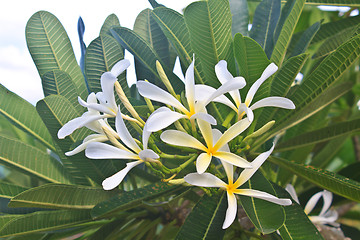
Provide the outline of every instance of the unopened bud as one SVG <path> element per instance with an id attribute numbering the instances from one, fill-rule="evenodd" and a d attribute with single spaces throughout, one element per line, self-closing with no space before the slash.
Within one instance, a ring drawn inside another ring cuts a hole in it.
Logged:
<path id="1" fill-rule="evenodd" d="M 156 68 L 158 73 L 160 77 L 160 78 L 171 95 L 172 94 L 175 98 L 176 96 L 176 94 L 171 84 L 164 71 L 164 70 L 159 61 L 156 61 Z"/>

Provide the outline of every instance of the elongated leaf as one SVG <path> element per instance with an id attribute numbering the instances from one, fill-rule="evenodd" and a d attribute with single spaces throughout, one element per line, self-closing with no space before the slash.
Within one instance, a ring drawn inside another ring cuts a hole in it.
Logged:
<path id="1" fill-rule="evenodd" d="M 18 217 L 22 215 L 14 215 L 16 214 L 12 215 L 12 214 L 10 215 L 1 215 L 0 218 L 0 229 L 6 224 L 14 219 L 18 218 Z"/>
<path id="2" fill-rule="evenodd" d="M 291 149 L 296 148 L 302 147 L 308 145 L 326 141 L 345 135 L 356 132 L 360 130 L 360 119 L 355 119 L 355 120 L 337 123 L 327 127 L 319 129 L 299 135 L 291 139 L 289 139 L 277 145 L 276 151 L 286 151 Z"/>
<path id="3" fill-rule="evenodd" d="M 186 69 L 191 64 L 193 55 L 193 51 L 190 44 L 190 35 L 183 16 L 177 12 L 171 9 L 162 7 L 158 7 L 152 11 L 152 16 L 157 22 L 161 28 L 165 35 L 169 40 L 176 51 L 179 57 L 181 62 Z M 198 83 L 204 83 L 204 78 L 203 73 L 201 70 L 200 62 L 195 55 L 195 65 L 194 72 L 195 78 Z"/>
<path id="4" fill-rule="evenodd" d="M 184 16 L 186 24 L 189 30 L 192 49 L 194 50 L 196 56 L 198 56 L 201 62 L 201 68 L 203 69 L 206 80 L 205 84 L 215 87 L 221 86 L 216 77 L 214 67 L 219 61 L 223 59 L 227 61 L 229 70 L 235 77 L 236 73 L 235 62 L 233 54 L 231 27 L 231 13 L 228 0 L 209 0 L 207 1 L 201 1 L 190 4 L 184 11 Z"/>
<path id="5" fill-rule="evenodd" d="M 294 201 L 293 201 L 292 205 L 284 207 L 286 216 L 285 224 L 279 229 L 281 236 L 284 240 L 305 240 L 310 239 L 317 240 L 321 240 L 323 239 L 321 235 L 305 213 L 302 207 Z M 277 193 L 280 198 L 291 198 L 289 194 L 283 189 L 276 185 L 273 185 Z"/>
<path id="6" fill-rule="evenodd" d="M 274 163 L 292 172 L 298 176 L 314 184 L 315 185 L 351 200 L 355 201 L 360 202 L 360 183 L 349 179 L 335 173 L 320 169 L 307 165 L 300 164 L 280 158 L 274 157 L 270 157 L 269 160 Z"/>
<path id="7" fill-rule="evenodd" d="M 236 33 L 240 33 L 244 36 L 248 36 L 249 13 L 248 9 L 248 5 L 246 0 L 229 0 L 230 8 L 232 15 L 232 34 L 234 37 Z"/>
<path id="8" fill-rule="evenodd" d="M 320 22 L 316 22 L 305 31 L 298 40 L 295 45 L 291 52 L 290 58 L 291 57 L 296 56 L 305 52 L 311 41 L 319 29 L 320 27 Z"/>
<path id="9" fill-rule="evenodd" d="M 267 234 L 275 231 L 280 228 L 283 224 L 285 220 L 285 216 L 284 209 L 282 206 L 260 199 L 239 195 L 242 205 L 247 215 L 258 230 L 260 230 L 263 234 Z M 240 188 L 247 189 L 251 189 L 263 191 L 276 196 L 276 193 L 270 182 L 258 171 L 251 178 L 248 182 Z M 276 216 L 276 218 L 273 217 Z"/>
<path id="10" fill-rule="evenodd" d="M 70 75 L 63 71 L 59 70 L 51 70 L 53 71 L 49 71 L 44 74 L 42 80 L 42 84 L 44 91 L 45 96 L 52 95 L 50 94 L 57 95 L 61 95 L 68 99 L 71 103 L 79 112 L 83 112 L 84 108 L 78 103 L 78 96 L 79 96 L 75 86 L 70 77 Z"/>
<path id="11" fill-rule="evenodd" d="M 61 70 L 67 72 L 70 76 L 75 85 L 80 96 L 84 98 L 87 96 L 87 90 L 84 78 L 80 68 L 76 61 L 70 41 L 63 27 L 58 19 L 50 13 L 45 11 L 39 11 L 32 16 L 29 20 L 26 27 L 26 38 L 29 51 L 37 67 L 40 76 L 42 77 L 47 71 L 56 70 Z"/>
<path id="12" fill-rule="evenodd" d="M 323 95 L 327 91 L 332 92 L 331 95 L 336 98 L 341 91 L 341 85 L 336 87 L 339 91 L 337 94 L 334 89 L 329 89 L 359 57 L 360 53 L 360 35 L 351 39 L 347 42 L 343 44 L 334 52 L 324 59 L 318 67 L 310 74 L 305 77 L 302 83 L 290 98 L 294 103 L 297 109 L 285 113 L 284 110 L 279 110 L 276 116 L 281 118 L 277 122 L 282 128 L 292 126 L 304 117 L 307 117 L 312 115 L 310 110 L 315 106 L 314 101 L 320 102 L 320 96 L 324 99 L 328 98 L 329 95 Z M 301 114 L 302 117 L 297 116 L 297 122 L 291 116 L 297 115 L 300 111 L 307 112 L 307 114 Z M 328 101 L 333 102 L 330 98 Z M 293 122 L 288 125 L 292 120 Z M 275 118 L 276 121 L 279 118 Z M 327 104 L 322 105 L 326 106 Z"/>
<path id="13" fill-rule="evenodd" d="M 20 186 L 5 182 L 0 182 L 0 197 L 3 198 L 11 198 L 20 193 L 26 190 L 27 190 L 27 188 Z M 1 223 L 0 225 L 1 227 Z"/>
<path id="14" fill-rule="evenodd" d="M 177 240 L 184 239 L 190 239 L 188 240 L 197 239 L 218 240 L 223 238 L 225 231 L 221 227 L 224 221 L 227 204 L 225 191 L 211 196 L 204 195 L 194 207 L 191 212 L 186 219 L 185 222 L 179 231 L 176 237 Z"/>
<path id="15" fill-rule="evenodd" d="M 234 38 L 234 47 L 235 55 L 239 69 L 240 76 L 244 77 L 246 81 L 246 86 L 240 91 L 247 92 L 252 85 L 261 75 L 263 71 L 270 63 L 265 53 L 259 44 L 254 40 L 248 37 L 243 36 L 240 34 L 236 34 Z"/>
<path id="16" fill-rule="evenodd" d="M 142 201 L 147 201 L 155 198 L 167 193 L 177 190 L 180 186 L 171 185 L 161 182 L 157 182 L 159 183 L 152 184 L 145 187 L 122 193 L 106 201 L 102 202 L 98 204 L 92 209 L 91 214 L 93 218 L 97 218 L 111 213 L 117 211 L 134 208 L 141 205 Z"/>
<path id="17" fill-rule="evenodd" d="M 89 85 L 91 91 L 96 93 L 101 91 L 100 79 L 102 74 L 111 70 L 111 69 L 116 63 L 124 58 L 123 52 L 121 47 L 113 37 L 106 35 L 102 35 L 91 42 L 87 49 L 85 60 L 85 72 Z M 118 78 L 120 84 L 126 95 L 129 96 L 130 91 L 126 79 L 126 74 L 124 71 Z"/>
<path id="18" fill-rule="evenodd" d="M 322 5 L 339 6 L 348 6 L 353 7 L 360 6 L 360 4 L 359 0 L 306 0 L 306 4 L 311 5 Z M 255 2 L 259 2 L 262 0 L 250 0 L 248 1 Z M 287 2 L 287 0 L 282 0 L 283 3 Z"/>
<path id="19" fill-rule="evenodd" d="M 287 0 L 284 6 L 282 7 L 279 20 L 276 26 L 275 32 L 274 35 L 274 40 L 275 44 L 278 39 L 281 31 L 284 25 L 287 18 L 291 12 L 291 11 L 293 8 L 296 1 L 297 0 Z"/>
<path id="20" fill-rule="evenodd" d="M 112 37 L 112 35 L 110 31 L 111 27 L 116 26 L 120 26 L 120 23 L 118 17 L 114 14 L 110 14 L 105 20 L 101 28 L 100 32 L 100 36 L 107 35 Z"/>
<path id="21" fill-rule="evenodd" d="M 284 60 L 286 52 L 297 23 L 301 14 L 303 8 L 305 4 L 305 0 L 296 0 L 288 16 L 285 21 L 275 45 L 270 60 L 276 64 L 276 65 L 281 66 Z"/>
<path id="22" fill-rule="evenodd" d="M 359 28 L 360 24 L 352 28 L 348 28 L 339 32 L 326 40 L 324 42 L 319 48 L 316 53 L 311 57 L 315 59 L 323 57 L 336 50 L 336 48 L 340 46 L 343 43 L 352 37 L 357 35 L 358 33 L 359 35 Z"/>
<path id="23" fill-rule="evenodd" d="M 333 36 L 346 29 L 350 29 L 354 27 L 358 24 L 360 23 L 360 15 L 352 17 L 344 18 L 334 22 L 330 22 L 325 24 L 322 24 L 319 30 L 313 39 L 311 43 L 311 44 L 315 44 L 328 38 Z"/>
<path id="24" fill-rule="evenodd" d="M 121 27 L 115 27 L 111 29 L 111 32 L 117 41 L 126 49 L 133 54 L 135 58 L 148 68 L 155 77 L 156 75 L 156 79 L 146 79 L 157 85 L 161 86 L 163 85 L 160 79 L 156 69 L 156 60 L 160 61 L 160 62 L 164 69 L 175 90 L 179 92 L 183 90 L 183 82 L 170 70 L 166 66 L 161 60 L 161 59 L 152 48 L 149 44 L 133 31 L 129 29 Z"/>
<path id="25" fill-rule="evenodd" d="M 65 167 L 70 171 L 72 175 L 77 177 L 79 184 L 88 185 L 88 180 L 85 178 L 84 173 L 86 175 L 99 184 L 107 177 L 115 173 L 116 171 L 110 160 L 91 160 L 85 157 L 83 152 L 74 156 L 66 157 L 63 153 L 68 152 L 75 142 L 83 140 L 86 136 L 90 134 L 90 131 L 84 127 L 76 131 L 72 134 L 64 139 L 57 139 L 57 131 L 67 122 L 81 115 L 69 104 L 68 100 L 59 95 L 51 95 L 38 102 L 37 109 L 54 139 L 55 139 L 58 146 L 58 154 Z"/>
<path id="26" fill-rule="evenodd" d="M 61 183 L 71 183 L 73 182 L 72 178 L 62 165 L 48 154 L 34 147 L 17 140 L 9 138 L 5 136 L 0 136 L 0 162 L 12 168 L 15 168 L 27 174 L 30 174 L 48 182 Z"/>
<path id="27" fill-rule="evenodd" d="M 273 49 L 274 43 L 274 34 L 276 25 L 278 21 L 280 15 L 281 5 L 281 0 L 263 0 L 257 7 L 255 11 L 253 20 L 252 27 L 249 34 L 251 38 L 255 40 L 264 50 L 269 58 L 270 58 Z"/>
<path id="28" fill-rule="evenodd" d="M 36 207 L 58 209 L 91 209 L 97 204 L 108 199 L 117 193 L 117 191 L 106 191 L 100 188 L 87 187 L 83 186 L 78 186 L 59 184 L 48 184 L 33 188 L 23 192 L 11 199 L 8 207 Z"/>
<path id="29" fill-rule="evenodd" d="M 167 67 L 171 68 L 169 52 L 169 43 L 158 24 L 153 18 L 151 12 L 153 11 L 149 9 L 145 9 L 141 12 L 140 12 L 135 21 L 133 30 L 141 37 L 147 42 L 149 43 L 152 48 L 166 65 Z"/>
<path id="30" fill-rule="evenodd" d="M 76 224 L 85 223 L 83 222 L 92 221 L 88 210 L 60 210 L 58 211 L 47 211 L 37 212 L 20 216 L 9 221 L 0 229 L 0 237 L 14 236 L 46 231 L 55 230 L 76 226 Z"/>

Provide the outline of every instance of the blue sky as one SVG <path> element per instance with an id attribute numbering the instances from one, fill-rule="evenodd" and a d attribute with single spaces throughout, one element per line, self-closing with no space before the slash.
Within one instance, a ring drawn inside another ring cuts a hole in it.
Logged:
<path id="1" fill-rule="evenodd" d="M 34 64 L 27 49 L 25 38 L 25 27 L 28 20 L 34 13 L 40 10 L 46 10 L 57 16 L 65 28 L 72 43 L 77 60 L 80 53 L 77 32 L 77 22 L 80 15 L 84 19 L 86 29 L 84 39 L 86 46 L 97 37 L 103 22 L 108 15 L 115 13 L 118 17 L 122 26 L 132 28 L 136 17 L 143 9 L 152 7 L 147 0 L 117 0 L 95 1 L 72 1 L 68 0 L 56 1 L 43 0 L 21 1 L 7 1 L 0 9 L 0 83 L 11 90 L 35 105 L 37 101 L 43 98 L 41 85 L 41 81 Z M 169 0 L 159 0 L 158 2 L 163 4 L 180 12 L 186 6 L 195 0 L 183 0 L 179 1 Z M 130 74 L 134 74 L 130 69 Z M 135 77 L 133 75 L 129 78 Z M 132 57 L 127 55 L 128 58 Z"/>

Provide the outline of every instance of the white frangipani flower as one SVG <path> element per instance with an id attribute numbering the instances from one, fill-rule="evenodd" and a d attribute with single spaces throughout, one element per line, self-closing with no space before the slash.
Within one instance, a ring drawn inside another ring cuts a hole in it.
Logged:
<path id="1" fill-rule="evenodd" d="M 205 112 L 205 106 L 215 98 L 225 93 L 235 89 L 243 88 L 246 84 L 244 78 L 237 78 L 236 81 L 230 81 L 226 83 L 209 95 L 207 99 L 200 104 L 196 103 L 195 94 L 194 67 L 194 59 L 186 71 L 185 80 L 185 93 L 188 109 L 177 99 L 169 93 L 153 84 L 146 81 L 137 81 L 137 87 L 139 92 L 143 97 L 172 106 L 181 112 L 159 110 L 152 116 L 154 117 L 148 119 L 149 123 L 149 131 L 154 132 L 158 131 L 168 126 L 181 118 L 196 119 L 202 119 L 214 125 L 216 124 L 215 118 Z M 158 121 L 158 119 L 162 119 L 165 121 Z"/>
<path id="2" fill-rule="evenodd" d="M 63 126 L 58 132 L 58 138 L 62 139 L 74 132 L 75 130 L 84 126 L 88 126 L 93 122 L 102 119 L 111 117 L 115 117 L 117 112 L 117 106 L 115 101 L 114 90 L 114 85 L 117 80 L 117 76 L 119 76 L 130 64 L 129 60 L 125 59 L 120 61 L 114 65 L 110 72 L 106 72 L 102 74 L 101 79 L 101 84 L 102 92 L 100 92 L 95 95 L 95 93 L 90 93 L 88 97 L 86 102 L 79 97 L 78 98 L 79 103 L 83 106 L 88 108 L 88 112 L 86 112 L 80 117 L 71 120 L 65 124 Z M 96 103 L 99 99 L 100 104 Z M 101 111 L 104 114 L 100 114 Z"/>
<path id="3" fill-rule="evenodd" d="M 161 140 L 169 144 L 180 146 L 193 148 L 205 151 L 199 155 L 196 161 L 196 168 L 198 173 L 201 174 L 205 172 L 209 165 L 213 156 L 218 158 L 233 165 L 244 168 L 251 168 L 252 166 L 247 160 L 233 153 L 224 150 L 221 148 L 249 127 L 251 123 L 246 117 L 232 126 L 220 136 L 215 143 L 213 136 L 213 132 L 209 123 L 200 119 L 197 120 L 199 128 L 206 143 L 206 146 L 198 140 L 192 136 L 184 132 L 176 130 L 167 130 L 163 132 L 160 136 Z"/>
<path id="4" fill-rule="evenodd" d="M 274 144 L 273 147 L 268 151 L 261 154 L 251 162 L 253 168 L 249 169 L 244 169 L 241 173 L 237 180 L 234 182 L 233 170 L 233 165 L 223 162 L 223 164 L 227 177 L 228 183 L 226 183 L 217 177 L 209 173 L 197 174 L 199 173 L 191 173 L 185 176 L 184 179 L 186 182 L 192 185 L 204 187 L 214 187 L 221 188 L 227 191 L 228 207 L 226 213 L 225 220 L 222 227 L 224 229 L 228 228 L 232 223 L 235 219 L 237 212 L 237 200 L 235 194 L 243 195 L 261 199 L 275 203 L 281 205 L 289 205 L 292 203 L 290 199 L 280 199 L 268 193 L 256 190 L 250 189 L 242 189 L 240 188 L 244 183 L 248 181 L 270 155 L 274 148 Z"/>
<path id="5" fill-rule="evenodd" d="M 238 115 L 238 119 L 241 119 L 246 113 L 251 122 L 254 116 L 252 111 L 258 108 L 265 107 L 278 107 L 288 109 L 294 109 L 295 107 L 292 101 L 286 98 L 282 97 L 269 97 L 262 99 L 251 105 L 251 103 L 257 91 L 263 82 L 276 72 L 278 68 L 274 63 L 270 63 L 264 71 L 261 76 L 250 88 L 245 99 L 245 103 L 242 103 L 239 91 L 231 91 L 230 94 L 234 102 L 230 101 L 226 96 L 222 95 L 212 100 L 212 101 L 219 102 L 228 106 L 235 111 Z M 227 69 L 227 63 L 225 60 L 221 60 L 215 67 L 215 72 L 219 80 L 223 85 L 235 79 Z M 203 85 L 195 85 L 196 92 L 196 100 L 202 100 L 208 96 L 214 93 L 215 89 L 209 86 Z"/>
<path id="6" fill-rule="evenodd" d="M 360 110 L 360 99 L 357 103 L 358 110 Z"/>
<path id="7" fill-rule="evenodd" d="M 304 211 L 308 216 L 311 221 L 316 224 L 328 224 L 335 227 L 339 227 L 339 224 L 334 221 L 336 221 L 338 217 L 338 213 L 335 211 L 330 209 L 330 208 L 332 201 L 333 196 L 332 192 L 325 190 L 322 191 L 317 193 L 312 196 L 307 203 L 304 209 Z M 309 215 L 314 208 L 322 196 L 323 200 L 323 205 L 319 215 L 315 216 L 309 216 Z M 290 194 L 293 199 L 299 204 L 300 204 L 296 193 L 294 188 L 291 184 L 287 184 L 286 188 L 285 188 Z"/>
<path id="8" fill-rule="evenodd" d="M 117 115 L 115 124 L 117 133 L 122 142 L 127 146 L 120 148 L 104 143 L 96 142 L 89 143 L 85 151 L 85 155 L 89 158 L 94 159 L 135 159 L 136 161 L 127 163 L 125 168 L 113 175 L 105 179 L 102 184 L 104 190 L 109 190 L 113 189 L 119 185 L 122 181 L 126 175 L 131 169 L 140 164 L 147 161 L 155 161 L 160 157 L 153 151 L 147 148 L 147 144 L 150 135 L 145 128 L 143 131 L 143 149 L 141 149 L 132 137 L 126 127 L 121 114 L 120 109 Z"/>

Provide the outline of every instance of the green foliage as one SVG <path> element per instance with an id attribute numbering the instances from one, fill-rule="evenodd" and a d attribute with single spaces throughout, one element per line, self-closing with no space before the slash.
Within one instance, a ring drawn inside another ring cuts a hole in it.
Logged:
<path id="1" fill-rule="evenodd" d="M 359 7 L 359 0 L 237 0 L 207 0 L 190 3 L 181 14 L 154 1 L 149 1 L 153 9 L 146 9 L 139 13 L 133 29 L 122 27 L 116 14 L 108 15 L 98 35 L 86 49 L 83 75 L 75 57 L 69 38 L 59 20 L 49 12 L 39 11 L 30 18 L 26 27 L 26 39 L 29 50 L 42 81 L 45 98 L 39 101 L 35 107 L 4 87 L 0 87 L 0 239 L 61 239 L 78 237 L 78 239 L 203 239 L 278 239 L 277 230 L 283 239 L 323 239 L 317 228 L 304 212 L 302 206 L 293 201 L 291 206 L 282 206 L 260 199 L 237 194 L 240 210 L 230 228 L 222 229 L 228 205 L 226 191 L 233 191 L 231 183 L 218 189 L 211 187 L 195 187 L 185 183 L 183 177 L 195 171 L 196 159 L 201 151 L 167 145 L 162 141 L 161 132 L 152 132 L 147 146 L 143 146 L 144 122 L 159 105 L 139 95 L 135 86 L 129 89 L 125 71 L 117 77 L 115 100 L 134 139 L 141 149 L 153 150 L 160 156 L 158 161 L 148 161 L 132 169 L 115 190 L 105 191 L 104 180 L 134 163 L 112 155 L 106 159 L 88 159 L 83 151 L 70 157 L 68 152 L 78 146 L 94 141 L 89 135 L 107 137 L 105 143 L 123 149 L 132 145 L 120 130 L 120 137 L 108 132 L 107 126 L 115 129 L 114 118 L 109 117 L 95 123 L 102 126 L 87 124 L 63 139 L 57 138 L 58 130 L 71 120 L 83 116 L 84 112 L 91 110 L 78 104 L 78 97 L 86 101 L 88 93 L 84 74 L 90 91 L 96 93 L 103 92 L 99 79 L 124 57 L 124 48 L 134 55 L 137 80 L 145 80 L 170 91 L 168 81 L 174 90 L 174 96 L 189 110 L 191 103 L 183 100 L 189 97 L 189 87 L 184 92 L 184 83 L 172 71 L 177 56 L 184 74 L 195 58 L 194 77 L 196 84 L 204 84 L 217 88 L 221 85 L 213 67 L 221 60 L 226 60 L 227 68 L 233 77 L 242 76 L 246 81 L 246 86 L 239 90 L 243 104 L 247 93 L 270 63 L 275 63 L 279 69 L 261 85 L 251 104 L 265 98 L 277 96 L 290 99 L 296 105 L 294 110 L 269 107 L 254 110 L 254 123 L 239 137 L 227 132 L 232 139 L 228 145 L 231 152 L 251 162 L 274 142 L 274 154 L 239 188 L 262 191 L 282 199 L 291 197 L 284 189 L 286 183 L 292 183 L 302 198 L 317 187 L 335 193 L 334 204 L 341 210 L 349 201 L 360 202 L 359 163 L 359 114 L 356 104 L 358 100 L 360 41 L 359 28 L 360 16 L 349 17 L 349 12 L 341 16 L 315 9 L 313 5 L 327 5 Z M 211 102 L 206 110 L 218 121 L 212 128 L 224 132 L 242 117 L 222 104 Z M 201 125 L 184 118 L 169 127 L 189 133 L 203 143 L 209 141 L 199 130 Z M 227 183 L 223 165 L 214 156 L 207 171 Z M 356 216 L 347 222 L 346 215 L 340 217 L 343 229 L 358 229 L 359 209 L 354 207 L 350 212 Z M 302 81 L 295 81 L 300 72 L 304 76 Z M 234 174 L 235 178 L 242 174 L 236 167 Z M 229 97 L 235 95 L 235 90 L 223 96 Z M 108 100 L 97 94 L 97 100 Z M 249 20 L 253 27 L 248 31 Z M 317 205 L 314 212 L 321 212 Z M 159 71 L 161 65 L 165 73 Z"/>

